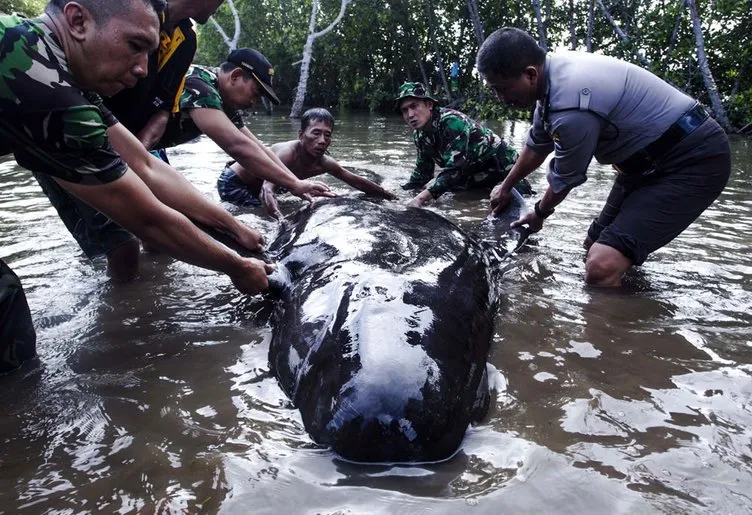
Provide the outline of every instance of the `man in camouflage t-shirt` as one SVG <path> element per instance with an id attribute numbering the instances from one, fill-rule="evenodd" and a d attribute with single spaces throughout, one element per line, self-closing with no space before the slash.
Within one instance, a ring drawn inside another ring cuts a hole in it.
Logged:
<path id="1" fill-rule="evenodd" d="M 119 121 L 149 149 L 160 139 L 172 114 L 177 112 L 186 72 L 192 62 L 197 46 L 193 22 L 205 23 L 223 0 L 170 0 L 169 8 L 160 14 L 160 48 L 149 56 L 147 76 L 139 79 L 135 87 L 124 89 L 115 95 L 104 99 L 105 105 Z M 130 233 L 101 213 L 70 194 L 45 173 L 34 173 L 34 177 L 85 254 L 92 259 L 105 255 L 107 259 L 108 273 L 113 280 L 124 282 L 132 280 L 138 273 L 140 257 L 140 246 L 138 240 Z"/>
<path id="2" fill-rule="evenodd" d="M 260 234 L 235 220 L 228 212 L 205 198 L 172 168 L 153 157 L 102 105 L 99 95 L 112 95 L 145 76 L 148 54 L 158 46 L 158 12 L 165 7 L 161 0 L 81 0 L 77 1 L 51 0 L 42 18 L 26 19 L 15 16 L 0 16 L 0 155 L 13 153 L 18 164 L 34 172 L 48 174 L 67 191 L 111 218 L 138 237 L 175 258 L 228 274 L 240 291 L 254 293 L 268 288 L 267 273 L 272 269 L 259 260 L 243 258 L 208 237 L 192 223 L 192 219 L 231 235 L 242 245 L 253 250 L 260 250 L 263 240 Z M 15 368 L 36 351 L 32 327 L 24 322 L 28 309 L 18 278 L 0 262 L 0 373 Z"/>
<path id="3" fill-rule="evenodd" d="M 180 102 L 180 112 L 174 123 L 170 125 L 158 146 L 169 147 L 184 143 L 204 134 L 215 142 L 243 167 L 242 174 L 250 181 L 258 177 L 286 188 L 295 195 L 308 200 L 313 196 L 333 196 L 328 187 L 322 183 L 298 179 L 269 148 L 259 141 L 253 133 L 244 125 L 240 110 L 251 107 L 264 95 L 274 104 L 280 103 L 272 87 L 273 68 L 267 59 L 257 50 L 249 48 L 242 48 L 232 51 L 217 71 L 201 66 L 192 66 L 188 72 Z"/>
<path id="4" fill-rule="evenodd" d="M 403 189 L 422 188 L 434 178 L 434 169 L 437 164 L 442 170 L 433 182 L 424 190 L 411 200 L 408 205 L 418 207 L 448 191 L 493 186 L 504 179 L 516 161 L 518 155 L 516 151 L 505 144 L 501 138 L 492 131 L 457 110 L 439 107 L 437 101 L 428 93 L 423 83 L 407 82 L 401 86 L 395 102 L 396 110 L 413 130 L 413 138 L 418 151 L 416 166 L 410 177 L 409 182 L 403 185 Z M 529 194 L 532 190 L 525 181 L 517 186 L 521 194 Z"/>

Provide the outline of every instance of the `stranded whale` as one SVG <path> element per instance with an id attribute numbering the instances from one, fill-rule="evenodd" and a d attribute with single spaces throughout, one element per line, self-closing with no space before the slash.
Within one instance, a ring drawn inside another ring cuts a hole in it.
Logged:
<path id="1" fill-rule="evenodd" d="M 337 198 L 320 201 L 294 214 L 269 247 L 269 254 L 279 261 L 286 285 L 272 315 L 273 334 L 268 357 L 273 372 L 300 412 L 307 431 L 317 443 L 328 445 L 345 459 L 368 462 L 415 462 L 438 461 L 454 455 L 470 422 L 480 420 L 488 410 L 489 394 L 486 373 L 486 360 L 493 333 L 506 239 L 510 249 L 520 245 L 526 235 L 523 231 L 507 232 L 509 221 L 517 218 L 523 207 L 519 196 L 514 207 L 507 210 L 506 218 L 484 223 L 484 243 L 431 210 L 392 208 L 353 198 Z"/>

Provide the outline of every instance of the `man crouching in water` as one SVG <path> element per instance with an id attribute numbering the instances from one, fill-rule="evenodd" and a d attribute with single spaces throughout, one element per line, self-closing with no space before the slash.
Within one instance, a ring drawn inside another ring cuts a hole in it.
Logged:
<path id="1" fill-rule="evenodd" d="M 334 118 L 328 110 L 320 108 L 306 110 L 301 119 L 301 127 L 298 134 L 298 139 L 278 143 L 271 146 L 271 150 L 278 156 L 284 165 L 288 168 L 300 179 L 306 179 L 327 173 L 341 180 L 351 186 L 368 194 L 391 200 L 396 199 L 395 195 L 373 182 L 348 171 L 326 153 L 332 141 L 332 135 L 334 128 Z M 242 169 L 238 163 L 231 163 L 222 173 L 216 185 L 221 199 L 242 207 L 256 206 L 263 203 L 269 214 L 278 219 L 283 219 L 275 198 L 275 184 L 258 178 L 250 180 L 241 179 Z"/>

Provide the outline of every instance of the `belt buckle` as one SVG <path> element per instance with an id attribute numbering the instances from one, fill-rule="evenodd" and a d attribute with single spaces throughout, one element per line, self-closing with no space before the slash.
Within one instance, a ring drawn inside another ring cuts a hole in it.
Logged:
<path id="1" fill-rule="evenodd" d="M 691 133 L 701 125 L 708 118 L 709 114 L 702 105 L 698 103 L 677 121 L 676 125 L 681 129 L 685 136 Z"/>

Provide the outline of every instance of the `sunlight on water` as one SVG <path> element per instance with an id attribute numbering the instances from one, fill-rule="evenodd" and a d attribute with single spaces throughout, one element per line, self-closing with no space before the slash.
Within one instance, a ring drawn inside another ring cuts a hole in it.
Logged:
<path id="1" fill-rule="evenodd" d="M 575 190 L 507 271 L 489 366 L 496 395 L 485 421 L 469 429 L 460 451 L 446 463 L 411 467 L 365 466 L 345 462 L 311 442 L 299 415 L 270 372 L 267 354 L 271 334 L 263 302 L 238 295 L 226 277 L 152 254 L 144 254 L 141 279 L 126 286 L 108 282 L 103 261 L 87 261 L 29 174 L 7 159 L 0 161 L 0 254 L 23 280 L 38 333 L 40 364 L 1 379 L 0 512 L 95 512 L 362 513 L 553 512 L 561 513 L 688 512 L 739 513 L 752 511 L 752 412 L 750 313 L 752 274 L 752 143 L 735 140 L 733 177 L 719 200 L 679 238 L 629 274 L 625 290 L 617 293 L 584 288 L 583 237 L 609 191 L 613 173 L 607 168 L 593 163 L 587 184 Z M 331 156 L 407 199 L 400 187 L 415 160 L 409 130 L 397 119 L 349 115 L 338 121 Z M 201 139 L 170 152 L 172 163 L 201 191 L 216 200 L 215 181 L 227 158 L 213 142 Z M 432 207 L 468 229 L 486 218 L 488 204 L 483 195 L 448 194 Z M 297 125 L 283 116 L 251 118 L 249 127 L 267 144 L 295 137 Z M 243 221 L 260 229 L 270 242 L 276 226 L 260 212 L 233 210 Z M 527 125 L 519 122 L 494 127 L 519 148 L 525 141 Z M 301 202 L 288 196 L 279 203 L 285 214 L 294 211 Z M 537 192 L 546 190 L 543 172 L 530 177 Z M 353 194 L 346 185 L 325 178 L 338 194 Z"/>

